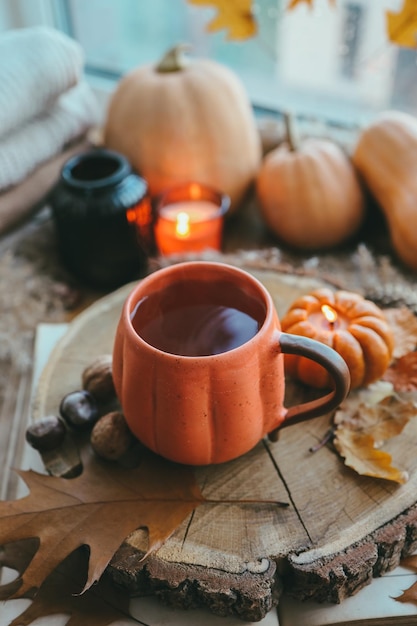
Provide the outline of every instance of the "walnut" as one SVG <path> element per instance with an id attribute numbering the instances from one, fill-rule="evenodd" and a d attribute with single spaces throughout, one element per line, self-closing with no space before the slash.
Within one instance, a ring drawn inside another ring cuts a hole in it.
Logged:
<path id="1" fill-rule="evenodd" d="M 92 363 L 85 368 L 82 374 L 82 387 L 93 395 L 98 402 L 103 403 L 107 402 L 115 398 L 116 395 L 112 375 L 112 357 L 108 353 L 97 357 Z"/>
<path id="2" fill-rule="evenodd" d="M 99 456 L 107 460 L 118 460 L 128 451 L 135 439 L 128 427 L 124 415 L 119 411 L 113 411 L 102 416 L 94 426 L 91 433 L 90 442 L 93 449 Z"/>

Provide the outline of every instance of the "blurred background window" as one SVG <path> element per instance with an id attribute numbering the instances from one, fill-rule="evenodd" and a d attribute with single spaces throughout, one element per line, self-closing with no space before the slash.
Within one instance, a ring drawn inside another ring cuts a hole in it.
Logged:
<path id="1" fill-rule="evenodd" d="M 289 0 L 253 0 L 253 9 L 258 25 L 258 35 L 241 42 L 227 40 L 225 30 L 209 34 L 205 28 L 217 11 L 209 6 L 193 6 L 185 0 L 3 0 L 4 5 L 0 17 L 4 24 L 7 5 L 10 13 L 8 24 L 46 22 L 52 23 L 80 41 L 86 53 L 86 69 L 91 78 L 114 81 L 134 67 L 159 60 L 168 48 L 180 42 L 190 43 L 192 55 L 210 57 L 232 68 L 241 78 L 255 107 L 264 110 L 291 110 L 299 115 L 321 118 L 343 125 L 364 123 L 379 110 L 397 108 L 417 115 L 417 55 L 415 49 L 403 48 L 388 42 L 385 11 L 399 12 L 404 0 L 314 0 L 312 8 L 302 1 L 291 11 L 287 10 Z"/>

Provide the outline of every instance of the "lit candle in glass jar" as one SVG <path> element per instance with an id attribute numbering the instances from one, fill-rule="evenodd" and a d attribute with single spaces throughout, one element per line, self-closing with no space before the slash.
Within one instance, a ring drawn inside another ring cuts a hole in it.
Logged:
<path id="1" fill-rule="evenodd" d="M 161 198 L 158 204 L 155 226 L 155 242 L 160 253 L 164 255 L 187 252 L 198 252 L 207 249 L 221 250 L 224 214 L 229 209 L 229 197 L 199 183 L 188 183 L 167 191 Z"/>

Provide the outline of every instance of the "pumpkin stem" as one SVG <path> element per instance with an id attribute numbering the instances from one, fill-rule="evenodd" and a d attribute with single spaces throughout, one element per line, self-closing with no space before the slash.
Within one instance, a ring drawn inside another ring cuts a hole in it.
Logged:
<path id="1" fill-rule="evenodd" d="M 184 54 L 185 51 L 190 49 L 190 45 L 183 43 L 182 44 L 178 44 L 166 52 L 166 53 L 156 67 L 156 71 L 160 73 L 164 73 L 180 71 L 186 67 L 189 63 L 189 60 Z"/>
<path id="2" fill-rule="evenodd" d="M 299 144 L 299 140 L 293 115 L 287 111 L 283 113 L 285 129 L 286 141 L 289 147 L 290 151 L 294 152 L 298 150 Z"/>

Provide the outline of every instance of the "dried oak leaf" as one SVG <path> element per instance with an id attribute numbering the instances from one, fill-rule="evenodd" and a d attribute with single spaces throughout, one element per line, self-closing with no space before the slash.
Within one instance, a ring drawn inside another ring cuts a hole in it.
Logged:
<path id="1" fill-rule="evenodd" d="M 20 577 L 32 559 L 38 547 L 38 543 L 37 539 L 32 538 L 24 540 L 10 543 L 0 547 L 0 568 L 6 567 L 16 571 Z M 8 583 L 0 585 L 0 601 L 3 601 L 11 597 L 20 587 L 20 579 L 16 578 Z"/>
<path id="2" fill-rule="evenodd" d="M 404 603 L 410 603 L 417 604 L 417 582 L 416 582 L 408 588 L 409 589 L 404 590 L 400 596 L 392 598 L 395 600 Z"/>
<path id="3" fill-rule="evenodd" d="M 359 474 L 374 477 L 386 479 L 403 484 L 408 480 L 408 473 L 392 466 L 392 456 L 379 448 L 386 440 L 399 435 L 411 418 L 417 416 L 417 406 L 413 401 L 403 399 L 396 394 L 379 398 L 374 389 L 370 389 L 369 394 L 370 402 L 359 402 L 354 392 L 350 394 L 336 414 L 335 420 L 336 426 L 334 441 L 335 448 L 345 460 L 345 464 Z M 360 398 L 366 397 L 366 392 L 360 391 Z"/>
<path id="4" fill-rule="evenodd" d="M 396 308 L 384 309 L 384 314 L 388 323 L 392 330 L 394 338 L 394 343 L 393 358 L 396 359 L 400 358 L 413 351 L 417 348 L 417 317 L 406 307 Z"/>
<path id="5" fill-rule="evenodd" d="M 391 11 L 386 11 L 387 31 L 389 40 L 393 43 L 404 47 L 415 48 L 417 47 L 417 10 L 415 0 L 404 0 L 400 11 L 396 13 Z"/>
<path id="6" fill-rule="evenodd" d="M 417 352 L 412 352 L 393 362 L 386 371 L 383 376 L 384 380 L 391 383 L 396 391 L 401 392 L 411 392 L 417 390 Z"/>
<path id="7" fill-rule="evenodd" d="M 211 6 L 218 11 L 215 17 L 211 20 L 207 26 L 207 31 L 212 32 L 224 29 L 228 30 L 227 39 L 232 40 L 240 40 L 247 39 L 257 34 L 257 23 L 252 10 L 252 0 L 235 0 L 232 2 L 229 0 L 187 0 L 190 4 L 202 6 Z"/>
<path id="8" fill-rule="evenodd" d="M 411 569 L 417 573 L 417 555 L 411 555 L 413 556 L 406 557 L 402 559 L 400 565 L 406 568 L 407 568 Z"/>
<path id="9" fill-rule="evenodd" d="M 197 506 L 205 501 L 197 484 L 192 468 L 175 464 L 149 453 L 145 453 L 139 467 L 129 469 L 98 459 L 90 449 L 83 450 L 83 473 L 76 478 L 68 479 L 40 474 L 33 471 L 18 471 L 29 488 L 30 494 L 20 500 L 0 502 L 0 545 L 26 538 L 38 537 L 40 546 L 21 578 L 21 585 L 14 597 L 22 597 L 33 588 L 38 589 L 46 578 L 69 554 L 82 545 L 88 545 L 90 552 L 88 574 L 84 590 L 90 588 L 101 576 L 115 552 L 130 533 L 139 528 L 146 528 L 148 532 L 148 554 L 159 548 L 181 523 Z"/>
<path id="10" fill-rule="evenodd" d="M 408 588 L 409 589 L 404 590 L 400 596 L 393 598 L 397 601 L 404 603 L 410 603 L 417 604 L 417 582 L 416 582 Z M 409 557 L 402 559 L 400 565 L 410 569 L 417 572 L 417 554 Z"/>
<path id="11" fill-rule="evenodd" d="M 8 626 L 26 626 L 32 623 L 38 618 L 62 614 L 71 616 L 66 626 L 107 626 L 116 621 L 125 620 L 129 615 L 129 604 L 130 598 L 127 590 L 117 587 L 106 574 L 101 577 L 100 581 L 85 593 L 81 594 L 85 584 L 85 575 L 88 565 L 88 550 L 79 548 L 68 556 L 46 579 L 31 603 L 22 613 L 11 622 Z"/>

